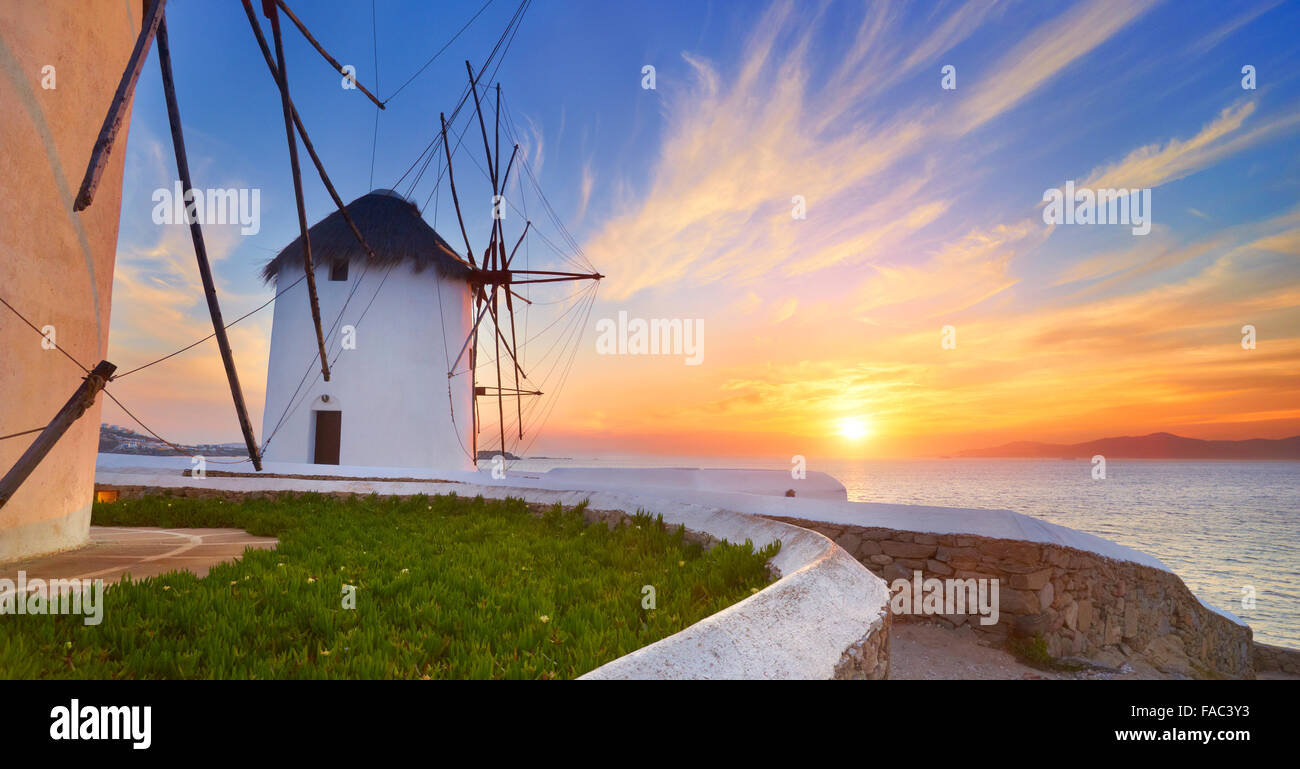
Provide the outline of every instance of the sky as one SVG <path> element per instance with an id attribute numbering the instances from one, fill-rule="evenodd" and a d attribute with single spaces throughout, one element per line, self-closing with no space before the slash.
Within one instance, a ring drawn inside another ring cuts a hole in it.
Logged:
<path id="1" fill-rule="evenodd" d="M 530 454 L 815 457 L 935 456 L 1017 440 L 1068 442 L 1163 431 L 1205 439 L 1280 438 L 1300 432 L 1300 3 L 1083 0 L 1076 2 L 601 2 L 536 0 L 527 10 L 498 70 L 511 135 L 583 258 L 605 275 L 588 309 L 576 286 L 532 287 L 529 328 L 574 320 L 572 366 L 553 367 L 544 332 L 523 352 L 539 380 L 552 369 L 524 446 Z M 315 37 L 388 105 L 381 114 L 285 25 L 290 86 L 308 132 L 345 201 L 380 187 L 406 193 L 451 244 L 462 243 L 444 187 L 408 173 L 466 87 L 465 61 L 482 62 L 519 6 L 516 0 L 433 3 L 381 0 L 358 2 L 294 2 Z M 196 188 L 258 188 L 262 220 L 256 235 L 219 225 L 204 229 L 225 317 L 238 317 L 274 295 L 257 272 L 298 230 L 279 96 L 239 6 L 172 0 L 167 15 L 188 154 Z M 153 194 L 176 180 L 155 54 L 137 86 L 128 144 L 108 358 L 124 370 L 166 354 L 212 332 L 186 227 L 152 221 Z M 174 442 L 238 441 L 238 428 L 215 344 L 209 343 L 118 382 L 114 393 L 156 431 Z M 1044 193 L 1066 186 L 1150 190 L 1150 232 L 1138 235 L 1128 225 L 1047 223 Z M 696 366 L 683 355 L 604 355 L 598 330 L 620 315 L 698 323 L 704 343 Z M 269 307 L 231 329 L 232 345 L 255 428 L 260 425 L 271 324 Z M 577 252 L 538 210 L 536 190 L 521 184 L 506 192 L 515 211 L 532 205 L 537 233 L 524 247 L 532 269 L 554 269 Z M 454 157 L 466 200 L 490 197 L 468 145 Z M 334 208 L 301 150 L 309 222 Z M 487 206 L 466 206 L 470 230 L 487 232 Z M 474 21 L 424 71 L 409 79 L 473 17 Z M 129 426 L 130 419 L 108 403 L 103 421 Z"/>

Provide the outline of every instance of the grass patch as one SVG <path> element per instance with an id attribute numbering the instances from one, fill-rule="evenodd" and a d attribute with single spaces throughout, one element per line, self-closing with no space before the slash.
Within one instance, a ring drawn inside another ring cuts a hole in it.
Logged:
<path id="1" fill-rule="evenodd" d="M 1031 637 L 1017 638 L 1013 637 L 1007 641 L 1007 649 L 1021 662 L 1031 667 L 1054 672 L 1076 672 L 1085 669 L 1085 665 L 1065 661 L 1055 658 L 1049 653 L 1045 639 L 1041 633 L 1036 633 Z"/>
<path id="2" fill-rule="evenodd" d="M 764 564 L 780 548 L 722 543 L 707 550 L 686 540 L 684 531 L 642 514 L 618 529 L 584 523 L 581 509 L 550 508 L 539 517 L 523 501 L 443 496 L 337 498 L 309 495 L 241 502 L 160 497 L 94 506 L 93 521 L 101 526 L 232 527 L 281 540 L 276 551 L 248 550 L 239 562 L 216 565 L 203 580 L 183 571 L 119 584 L 106 591 L 103 623 L 86 627 L 81 616 L 0 616 L 0 678 L 212 678 L 217 679 L 350 678 L 571 678 L 675 632 L 743 598 L 772 581 Z M 656 588 L 657 609 L 642 609 L 644 585 Z M 343 608 L 344 585 L 356 586 L 355 609 Z"/>

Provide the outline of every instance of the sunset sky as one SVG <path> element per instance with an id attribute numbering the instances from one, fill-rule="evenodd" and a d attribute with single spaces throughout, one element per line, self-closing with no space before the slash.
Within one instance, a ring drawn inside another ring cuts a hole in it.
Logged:
<path id="1" fill-rule="evenodd" d="M 1018 440 L 1068 442 L 1162 431 L 1203 438 L 1286 437 L 1300 429 L 1300 3 L 1113 0 L 919 3 L 540 2 L 530 7 L 497 75 L 525 153 L 552 205 L 604 279 L 563 388 L 549 382 L 529 453 L 760 456 L 930 456 Z M 172 0 L 167 16 L 194 185 L 261 189 L 261 231 L 246 237 L 227 225 L 205 229 L 227 320 L 240 316 L 273 295 L 257 273 L 298 232 L 279 97 L 238 5 Z M 153 190 L 171 187 L 176 177 L 155 55 L 151 55 L 136 93 L 129 138 L 108 358 L 126 371 L 211 332 L 186 227 L 152 223 Z M 464 60 L 482 61 L 519 5 L 516 0 L 493 0 L 458 40 L 394 98 L 380 118 L 370 180 L 375 110 L 286 26 L 290 84 L 306 126 L 345 200 L 395 184 L 435 134 L 439 111 L 451 111 L 465 85 Z M 483 6 L 484 0 L 435 4 L 378 0 L 373 39 L 368 2 L 294 2 L 317 38 L 381 97 L 388 97 Z M 239 432 L 215 344 L 210 343 L 119 382 L 113 392 L 163 436 L 176 441 L 237 441 Z M 1151 188 L 1153 225 L 1144 237 L 1121 225 L 1046 225 L 1043 193 L 1069 181 L 1080 187 Z M 703 319 L 704 356 L 696 367 L 675 356 L 598 355 L 595 324 L 622 311 L 639 318 Z M 271 324 L 270 308 L 230 330 L 254 425 L 260 426 Z M 461 244 L 445 189 L 434 206 L 431 171 L 410 195 L 449 243 Z M 531 292 L 530 328 L 541 329 L 566 310 L 575 286 L 561 285 Z M 310 222 L 333 208 L 302 151 Z M 531 268 L 549 269 L 551 249 L 535 238 L 528 244 Z M 483 184 L 468 156 L 456 155 L 457 183 Z M 1257 349 L 1242 349 L 1242 326 L 1255 326 Z M 940 87 L 944 65 L 956 67 L 956 89 Z M 109 402 L 103 421 L 134 426 Z M 643 66 L 656 67 L 656 89 L 642 89 Z M 1245 65 L 1255 67 L 1256 89 L 1242 88 Z M 486 205 L 467 223 L 486 233 Z M 792 217 L 795 196 L 806 200 L 806 219 Z M 955 348 L 941 346 L 944 326 L 955 328 Z M 553 226 L 540 235 L 562 243 Z"/>

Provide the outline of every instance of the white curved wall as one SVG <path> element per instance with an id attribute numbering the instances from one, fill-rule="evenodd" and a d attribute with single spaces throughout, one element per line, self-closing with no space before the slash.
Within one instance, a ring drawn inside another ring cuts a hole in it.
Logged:
<path id="1" fill-rule="evenodd" d="M 441 278 L 432 267 L 417 273 L 409 262 L 388 267 L 366 267 L 361 262 L 351 263 L 348 281 L 329 281 L 329 265 L 317 265 L 316 276 L 323 326 L 327 333 L 347 301 L 339 328 L 349 324 L 356 327 L 356 349 L 341 350 L 341 334 L 337 331 L 326 339 L 329 358 L 339 354 L 328 384 L 321 379 L 316 356 L 317 346 L 305 280 L 275 301 L 262 436 L 267 461 L 311 462 L 314 445 L 314 410 L 340 410 L 342 416 L 339 464 L 350 465 L 472 470 L 472 380 L 467 372 L 452 378 L 449 401 L 447 373 L 472 325 L 471 293 L 466 282 Z M 277 286 L 286 285 L 302 275 L 300 267 L 277 276 Z M 293 395 L 305 372 L 309 372 L 298 395 Z M 456 368 L 467 371 L 468 356 Z"/>

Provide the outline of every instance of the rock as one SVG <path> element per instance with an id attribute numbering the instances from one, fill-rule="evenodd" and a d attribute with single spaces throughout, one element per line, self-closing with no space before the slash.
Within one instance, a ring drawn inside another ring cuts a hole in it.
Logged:
<path id="1" fill-rule="evenodd" d="M 1038 614 L 1040 610 L 1040 604 L 1037 594 L 1031 592 L 1002 587 L 999 588 L 999 612 L 1023 615 L 1031 615 Z"/>
<path id="2" fill-rule="evenodd" d="M 920 533 L 916 533 L 913 540 L 916 544 L 938 545 L 938 540 L 937 535 Z"/>
<path id="3" fill-rule="evenodd" d="M 1013 574 L 1010 579 L 1010 586 L 1018 589 L 1035 590 L 1039 590 L 1048 584 L 1052 573 L 1052 569 L 1042 569 L 1026 574 Z"/>
<path id="4" fill-rule="evenodd" d="M 892 585 L 893 582 L 899 579 L 906 581 L 911 581 L 912 577 L 912 572 L 896 563 L 892 563 L 884 567 L 882 574 L 882 578 L 888 584 Z"/>
<path id="5" fill-rule="evenodd" d="M 877 555 L 882 553 L 879 543 L 873 540 L 863 540 L 859 546 L 858 551 L 859 557 L 867 558 L 873 555 Z"/>
<path id="6" fill-rule="evenodd" d="M 1094 655 L 1092 659 L 1093 664 L 1114 670 L 1118 670 L 1127 661 L 1117 648 L 1111 646 L 1107 646 Z"/>
<path id="7" fill-rule="evenodd" d="M 889 555 L 877 554 L 875 555 L 871 555 L 868 560 L 872 563 L 881 566 L 887 566 L 893 563 L 893 560 Z"/>
<path id="8" fill-rule="evenodd" d="M 926 562 L 927 570 L 936 574 L 946 576 L 952 575 L 954 571 L 950 566 L 937 560 L 931 559 Z"/>
<path id="9" fill-rule="evenodd" d="M 1143 653 L 1143 657 L 1154 667 L 1164 673 L 1188 676 L 1192 675 L 1192 669 L 1182 641 L 1174 634 L 1154 638 Z"/>
<path id="10" fill-rule="evenodd" d="M 1068 567 L 1070 559 L 1070 554 L 1066 551 L 1062 549 L 1053 547 L 1045 547 L 1043 554 L 1045 560 L 1054 567 L 1064 568 Z"/>
<path id="11" fill-rule="evenodd" d="M 995 558 L 1005 559 L 1023 564 L 1034 565 L 1041 561 L 1041 551 L 1039 545 L 1021 541 L 999 540 L 991 540 L 982 544 L 981 551 L 987 556 Z"/>
<path id="12" fill-rule="evenodd" d="M 961 558 L 973 561 L 977 561 L 980 555 L 978 549 L 971 547 L 957 547 L 939 546 L 935 557 L 937 561 L 948 562 L 955 558 Z"/>
<path id="13" fill-rule="evenodd" d="M 1077 602 L 1072 601 L 1065 606 L 1063 613 L 1066 627 L 1072 630 L 1078 630 L 1078 624 L 1079 606 Z"/>
<path id="14" fill-rule="evenodd" d="M 883 553 L 896 558 L 926 559 L 935 555 L 937 551 L 937 546 L 890 540 L 885 540 L 880 543 Z"/>
<path id="15" fill-rule="evenodd" d="M 1137 602 L 1134 600 L 1128 602 L 1124 615 L 1124 627 L 1123 634 L 1125 638 L 1134 638 L 1138 635 L 1139 615 Z"/>
<path id="16" fill-rule="evenodd" d="M 847 531 L 835 540 L 836 544 L 845 550 L 848 554 L 854 554 L 857 550 L 861 542 L 861 538 L 856 534 Z"/>
<path id="17" fill-rule="evenodd" d="M 1038 592 L 1038 596 L 1041 608 L 1045 611 L 1050 608 L 1054 598 L 1054 588 L 1051 582 L 1047 582 Z"/>
<path id="18" fill-rule="evenodd" d="M 1081 632 L 1085 632 L 1091 627 L 1093 616 L 1093 607 L 1091 599 L 1085 599 L 1077 601 L 1077 630 Z"/>
<path id="19" fill-rule="evenodd" d="M 1103 645 L 1112 646 L 1117 645 L 1122 639 L 1122 625 L 1121 618 L 1113 613 L 1107 613 L 1105 620 L 1103 634 Z"/>

